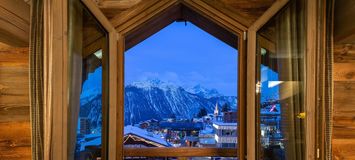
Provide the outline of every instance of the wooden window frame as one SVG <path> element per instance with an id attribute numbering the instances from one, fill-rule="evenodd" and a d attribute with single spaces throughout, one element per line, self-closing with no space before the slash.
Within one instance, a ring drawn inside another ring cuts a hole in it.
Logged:
<path id="1" fill-rule="evenodd" d="M 124 65 L 125 37 L 137 27 L 142 25 L 149 19 L 158 14 L 167 8 L 178 3 L 183 3 L 205 17 L 235 33 L 239 37 L 240 41 L 238 44 L 239 51 L 238 86 L 245 89 L 239 89 L 238 93 L 239 97 L 239 128 L 243 128 L 247 130 L 238 129 L 239 135 L 239 141 L 238 158 L 245 159 L 248 154 L 248 160 L 255 160 L 255 133 L 255 92 L 255 57 L 256 35 L 257 30 L 259 29 L 289 1 L 287 0 L 278 0 L 253 24 L 249 27 L 243 23 L 239 23 L 244 19 L 234 19 L 202 1 L 196 0 L 175 0 L 152 2 L 147 2 L 147 5 L 152 5 L 143 10 L 139 8 L 130 13 L 126 13 L 113 20 L 109 21 L 106 18 L 91 0 L 82 0 L 86 6 L 102 24 L 109 33 L 109 47 L 110 53 L 109 66 L 110 70 L 109 73 L 110 97 L 118 97 L 117 99 L 113 98 L 109 100 L 110 111 L 109 123 L 110 127 L 109 132 L 108 159 L 113 159 L 122 160 L 124 153 L 135 155 L 136 153 L 130 153 L 132 150 L 123 149 L 123 101 Z M 67 34 L 68 28 L 68 5 L 66 0 L 44 0 L 44 96 L 44 136 L 44 159 L 49 160 L 64 160 L 71 159 L 67 157 L 68 123 L 68 99 L 67 95 L 68 91 L 68 84 L 67 80 L 68 76 L 68 38 Z M 306 159 L 315 159 L 316 155 L 315 142 L 315 94 L 315 89 L 311 87 L 315 85 L 316 59 L 315 55 L 316 51 L 316 21 L 321 17 L 317 17 L 316 11 L 317 1 L 307 1 L 307 44 L 306 63 L 307 67 L 306 88 Z M 199 148 L 189 148 L 189 153 L 184 149 L 173 148 L 180 151 L 172 153 L 168 148 L 163 152 L 152 155 L 145 153 L 149 156 L 170 156 L 162 153 L 168 153 L 173 156 L 177 155 L 196 156 L 190 154 L 190 151 L 195 151 L 199 153 L 195 155 L 205 156 L 209 153 L 221 153 L 217 150 L 211 150 L 199 151 Z M 248 36 L 248 45 L 245 36 L 246 31 Z M 147 150 L 141 149 L 142 153 Z M 226 154 L 231 153 L 227 150 Z"/>
<path id="2" fill-rule="evenodd" d="M 236 37 L 235 42 L 238 49 L 238 113 L 238 148 L 193 148 L 189 147 L 169 148 L 124 148 L 123 141 L 117 141 L 117 158 L 132 157 L 196 157 L 207 156 L 214 157 L 218 156 L 223 157 L 237 157 L 244 160 L 245 150 L 245 116 L 245 91 L 246 82 L 245 69 L 246 62 L 245 41 L 245 33 L 247 29 L 245 26 L 219 11 L 208 5 L 202 1 L 193 1 L 188 0 L 184 1 L 171 0 L 169 1 L 160 1 L 153 6 L 160 6 L 156 8 L 152 7 L 148 8 L 143 12 L 138 10 L 137 13 L 132 13 L 138 15 L 121 23 L 123 25 L 118 25 L 116 29 L 122 37 L 121 38 L 118 44 L 119 49 L 118 54 L 124 56 L 127 43 L 129 48 L 145 39 L 171 23 L 171 20 L 176 20 L 174 14 L 164 13 L 174 9 L 181 5 L 202 16 L 201 18 L 205 18 L 222 28 L 237 36 Z M 118 133 L 116 137 L 124 137 L 123 130 L 124 107 L 123 100 L 119 106 L 118 118 L 117 122 L 119 123 Z M 123 94 L 124 84 L 123 78 L 119 84 L 121 90 L 120 94 Z M 158 22 L 157 26 L 152 25 L 153 29 L 149 29 L 151 22 Z M 198 27 L 208 30 L 204 25 L 199 26 L 197 23 Z M 234 44 L 229 43 L 225 41 L 229 46 Z M 187 19 L 190 21 L 194 22 L 194 19 Z M 217 37 L 221 35 L 211 34 Z M 139 12 L 148 13 L 150 14 L 142 14 Z M 125 42 L 127 38 L 129 41 Z M 133 37 L 137 39 L 132 39 Z"/>
<path id="3" fill-rule="evenodd" d="M 317 24 L 317 1 L 313 0 L 308 0 L 306 3 L 306 38 L 307 40 L 306 45 L 307 47 L 305 55 L 306 75 L 304 91 L 305 91 L 305 110 L 306 114 L 305 127 L 305 159 L 316 159 L 317 155 L 315 137 L 316 127 L 315 123 L 316 121 L 315 117 L 316 109 L 316 88 L 314 87 L 316 83 L 316 49 L 317 41 L 316 36 Z M 247 151 L 248 159 L 256 160 L 257 143 L 256 139 L 258 132 L 256 129 L 256 106 L 255 102 L 256 94 L 256 51 L 256 47 L 257 38 L 256 40 L 257 31 L 260 29 L 275 15 L 285 6 L 287 5 L 290 0 L 278 0 L 260 17 L 248 28 L 247 61 L 248 61 L 247 68 L 247 92 L 247 114 L 247 131 L 248 135 L 247 140 Z"/>

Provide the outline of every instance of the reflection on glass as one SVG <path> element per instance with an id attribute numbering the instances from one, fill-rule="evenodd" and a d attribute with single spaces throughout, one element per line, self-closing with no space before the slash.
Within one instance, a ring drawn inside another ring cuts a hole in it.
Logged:
<path id="1" fill-rule="evenodd" d="M 257 77 L 258 81 L 257 86 L 257 101 L 259 113 L 257 117 L 259 133 L 257 136 L 258 148 L 258 155 L 259 159 L 268 160 L 304 159 L 304 116 L 302 116 L 304 111 L 304 69 L 305 37 L 304 1 L 291 0 L 287 6 L 274 17 L 262 28 L 257 32 Z"/>
<path id="2" fill-rule="evenodd" d="M 79 160 L 90 160 L 105 159 L 106 147 L 107 119 L 105 119 L 108 107 L 107 106 L 108 101 L 107 92 L 107 69 L 107 34 L 94 17 L 84 6 L 79 0 L 71 0 L 69 7 L 69 32 L 68 36 L 69 44 L 69 60 L 70 64 L 69 69 L 69 80 L 70 86 L 69 91 L 70 95 L 69 100 L 70 106 L 68 115 L 70 115 L 69 120 L 68 152 L 69 156 Z"/>
<path id="3" fill-rule="evenodd" d="M 204 147 L 237 148 L 237 50 L 220 41 L 191 23 L 181 23 L 175 22 L 126 52 L 125 59 L 125 97 L 124 120 L 125 124 L 124 131 L 124 147 L 136 148 L 145 147 Z"/>
<path id="4" fill-rule="evenodd" d="M 76 159 L 82 159 L 80 158 L 91 159 L 95 159 L 101 155 L 102 135 L 102 101 L 102 77 L 103 73 L 101 64 L 94 66 L 91 64 L 87 64 L 86 68 L 87 67 L 91 68 L 91 72 L 83 74 L 88 74 L 86 79 L 84 80 L 80 97 L 80 107 L 79 114 L 77 131 L 76 154 Z M 84 63 L 90 61 L 99 61 L 99 58 L 94 54 L 85 59 L 84 58 Z M 95 53 L 100 54 L 103 52 L 100 50 Z"/>

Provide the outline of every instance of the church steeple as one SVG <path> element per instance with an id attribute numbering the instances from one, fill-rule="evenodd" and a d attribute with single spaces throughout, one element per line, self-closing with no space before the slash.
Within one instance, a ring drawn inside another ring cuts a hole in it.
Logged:
<path id="1" fill-rule="evenodd" d="M 216 102 L 214 113 L 215 116 L 218 116 L 219 114 L 218 102 Z"/>

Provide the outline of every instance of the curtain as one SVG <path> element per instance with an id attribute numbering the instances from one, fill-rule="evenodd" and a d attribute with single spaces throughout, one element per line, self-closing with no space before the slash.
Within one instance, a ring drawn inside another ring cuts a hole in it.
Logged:
<path id="1" fill-rule="evenodd" d="M 305 51 L 305 20 L 304 11 L 305 7 L 302 1 L 291 1 L 288 7 L 283 10 L 282 14 L 278 14 L 275 19 L 276 27 L 276 54 L 278 61 L 279 80 L 283 82 L 280 87 L 281 123 L 281 129 L 284 136 L 285 158 L 289 160 L 296 160 L 305 159 L 304 154 L 305 141 L 304 136 L 304 119 L 299 115 L 304 112 L 304 93 L 303 89 L 304 85 L 305 71 L 304 69 L 305 63 L 304 55 Z"/>
<path id="2" fill-rule="evenodd" d="M 71 0 L 69 3 L 69 23 L 68 32 L 69 66 L 68 75 L 69 89 L 69 94 L 68 125 L 68 146 L 67 151 L 68 155 L 67 156 L 68 160 L 73 160 L 75 156 L 76 138 L 78 122 L 79 113 L 80 109 L 80 98 L 82 83 L 83 82 L 82 78 L 83 58 L 82 54 L 83 50 L 83 18 L 82 20 L 83 14 L 83 9 L 80 1 L 75 0 Z"/>
<path id="3" fill-rule="evenodd" d="M 30 53 L 29 57 L 30 63 L 30 105 L 32 133 L 32 142 L 31 146 L 32 150 L 32 160 L 43 160 L 44 151 L 44 139 L 43 110 L 44 112 L 43 103 L 44 84 L 43 77 L 43 63 L 44 59 L 43 46 L 43 22 L 44 18 L 43 11 L 43 0 L 32 0 L 31 11 L 31 28 L 30 32 L 31 36 L 30 41 Z"/>

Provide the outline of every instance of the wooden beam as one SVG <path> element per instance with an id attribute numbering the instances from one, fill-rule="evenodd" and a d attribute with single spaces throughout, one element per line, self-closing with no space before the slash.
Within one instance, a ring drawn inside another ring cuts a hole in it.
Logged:
<path id="1" fill-rule="evenodd" d="M 243 16 L 237 12 L 234 12 L 232 11 L 236 9 L 231 6 L 227 5 L 221 1 L 217 0 L 210 0 L 206 1 L 202 1 L 208 4 L 212 7 L 221 12 L 227 15 L 234 20 L 239 22 L 243 25 L 247 27 L 251 26 L 252 25 L 254 21 L 253 19 L 249 19 L 244 16 Z"/>
<path id="2" fill-rule="evenodd" d="M 30 17 L 30 7 L 25 1 L 21 0 L 2 0 L 0 3 L 0 42 L 3 42 L 13 46 L 20 47 L 24 47 L 29 45 L 29 39 Z"/>
<path id="3" fill-rule="evenodd" d="M 192 156 L 197 157 L 209 156 L 214 157 L 218 156 L 227 157 L 237 157 L 237 149 L 231 148 L 188 148 L 184 147 L 180 148 L 156 147 L 158 148 L 124 148 L 124 156 L 127 157 L 194 157 Z"/>
<path id="4" fill-rule="evenodd" d="M 125 41 L 125 50 L 129 49 L 135 45 L 141 42 L 152 35 L 165 27 L 173 22 L 177 19 L 181 18 L 181 12 L 180 5 L 175 5 L 170 7 L 168 7 L 170 8 L 157 15 L 153 18 L 144 23 L 144 26 L 138 28 L 126 36 Z"/>
<path id="5" fill-rule="evenodd" d="M 113 26 L 116 28 L 126 22 L 130 20 L 132 20 L 139 14 L 143 12 L 145 12 L 145 14 L 148 12 L 152 12 L 148 9 L 151 8 L 153 8 L 151 7 L 159 2 L 161 3 L 164 1 L 154 0 L 145 0 L 145 2 L 143 3 L 141 3 L 125 11 L 121 12 L 120 13 L 116 15 L 112 18 L 110 20 Z"/>
<path id="6" fill-rule="evenodd" d="M 187 7 L 183 6 L 182 7 L 182 15 L 185 20 L 189 21 L 197 26 L 210 34 L 215 37 L 224 42 L 228 45 L 236 49 L 238 49 L 238 38 L 236 34 L 231 32 L 228 30 L 220 26 L 209 19 L 205 17 L 193 10 Z"/>
<path id="7" fill-rule="evenodd" d="M 120 10 L 125 10 L 130 8 L 136 5 L 142 1 L 143 0 L 103 0 L 105 1 L 101 1 L 98 3 L 98 7 L 101 9 Z"/>

